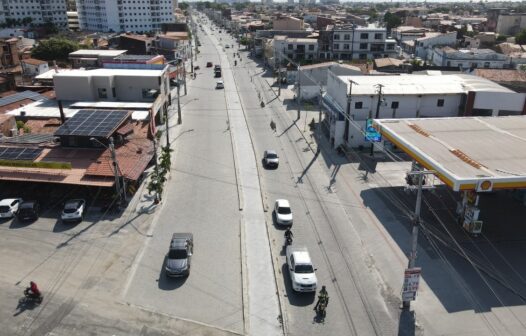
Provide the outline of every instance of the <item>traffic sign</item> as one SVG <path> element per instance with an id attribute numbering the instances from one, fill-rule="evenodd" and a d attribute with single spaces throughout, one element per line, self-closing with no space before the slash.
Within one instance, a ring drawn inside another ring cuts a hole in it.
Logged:
<path id="1" fill-rule="evenodd" d="M 367 119 L 366 123 L 365 132 L 365 141 L 372 142 L 381 142 L 382 138 L 381 134 L 372 126 L 372 119 Z"/>

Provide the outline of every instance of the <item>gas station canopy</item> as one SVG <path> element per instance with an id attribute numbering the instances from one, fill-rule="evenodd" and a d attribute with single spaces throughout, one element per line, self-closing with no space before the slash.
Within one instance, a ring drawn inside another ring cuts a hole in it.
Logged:
<path id="1" fill-rule="evenodd" d="M 433 170 L 440 179 L 455 191 L 466 190 L 472 190 L 480 192 L 487 192 L 498 189 L 521 188 L 526 188 L 526 116 L 502 116 L 500 117 L 482 117 L 387 119 L 380 119 L 374 120 L 373 126 L 379 130 L 383 137 L 404 151 L 428 170 Z"/>

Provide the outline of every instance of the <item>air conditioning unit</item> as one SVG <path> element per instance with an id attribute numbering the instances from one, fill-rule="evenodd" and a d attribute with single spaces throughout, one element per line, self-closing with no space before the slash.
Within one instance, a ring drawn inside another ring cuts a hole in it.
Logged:
<path id="1" fill-rule="evenodd" d="M 484 181 L 480 181 L 477 185 L 476 191 L 479 192 L 489 192 L 493 191 L 493 182 L 489 180 L 482 180 Z"/>

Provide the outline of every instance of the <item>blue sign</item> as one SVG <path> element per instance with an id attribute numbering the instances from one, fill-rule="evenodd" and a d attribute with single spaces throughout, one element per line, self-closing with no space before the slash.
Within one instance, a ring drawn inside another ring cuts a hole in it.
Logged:
<path id="1" fill-rule="evenodd" d="M 365 141 L 372 142 L 381 142 L 382 138 L 381 134 L 372 126 L 372 119 L 367 119 L 366 123 L 365 132 Z"/>

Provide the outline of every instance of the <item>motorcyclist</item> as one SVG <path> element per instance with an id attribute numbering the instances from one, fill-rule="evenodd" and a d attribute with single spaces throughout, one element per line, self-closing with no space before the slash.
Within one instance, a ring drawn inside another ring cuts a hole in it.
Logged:
<path id="1" fill-rule="evenodd" d="M 318 306 L 322 303 L 325 303 L 325 307 L 327 307 L 329 301 L 329 297 L 326 288 L 326 286 L 322 286 L 322 288 L 318 296 L 318 300 L 314 308 L 314 310 L 317 310 Z"/>
<path id="2" fill-rule="evenodd" d="M 287 240 L 292 239 L 293 235 L 293 234 L 290 227 L 288 227 L 285 232 L 284 235 L 285 239 Z"/>
<path id="3" fill-rule="evenodd" d="M 41 295 L 40 289 L 39 291 L 37 284 L 33 281 L 30 281 L 30 287 L 27 288 L 28 292 L 29 292 L 30 296 L 35 297 L 40 297 Z"/>

